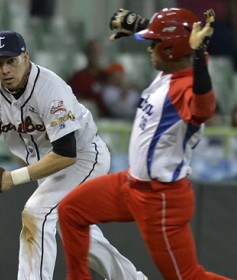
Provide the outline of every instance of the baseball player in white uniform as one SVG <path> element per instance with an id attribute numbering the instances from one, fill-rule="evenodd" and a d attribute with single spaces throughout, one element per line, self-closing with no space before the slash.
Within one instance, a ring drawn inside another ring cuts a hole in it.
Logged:
<path id="1" fill-rule="evenodd" d="M 71 89 L 61 78 L 51 71 L 30 61 L 28 52 L 23 38 L 19 33 L 11 31 L 0 31 L 0 131 L 11 152 L 25 162 L 26 166 L 10 172 L 2 169 L 1 191 L 5 191 L 14 187 L 34 180 L 38 180 L 38 188 L 28 200 L 22 213 L 22 230 L 20 236 L 20 243 L 18 280 L 52 280 L 56 256 L 56 241 L 55 237 L 58 219 L 57 206 L 61 199 L 79 184 L 94 177 L 107 173 L 110 166 L 110 154 L 105 144 L 97 134 L 97 128 L 90 113 L 83 105 L 78 102 Z M 107 279 L 116 280 L 141 280 L 145 277 L 141 272 L 137 271 L 132 263 L 124 257 L 107 241 L 98 227 L 94 225 L 90 228 L 91 237 L 90 256 L 90 267 Z"/>

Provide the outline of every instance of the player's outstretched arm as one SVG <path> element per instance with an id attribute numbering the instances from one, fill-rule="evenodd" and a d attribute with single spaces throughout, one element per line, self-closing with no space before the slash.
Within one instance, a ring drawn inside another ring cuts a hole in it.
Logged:
<path id="1" fill-rule="evenodd" d="M 10 189 L 14 186 L 20 185 L 28 182 L 37 180 L 46 177 L 59 171 L 75 163 L 76 162 L 76 158 L 60 156 L 52 151 L 40 160 L 36 162 L 29 165 L 30 166 L 20 168 L 12 171 L 11 172 L 3 169 L 0 166 L 0 192 L 4 192 Z"/>
<path id="2" fill-rule="evenodd" d="M 112 34 L 109 38 L 110 40 L 114 40 L 118 39 L 122 37 L 129 36 L 144 29 L 148 27 L 149 20 L 131 11 L 123 9 L 119 9 L 118 11 L 114 13 L 110 20 L 110 24 L 109 25 L 111 30 L 117 30 L 117 33 Z"/>
<path id="3" fill-rule="evenodd" d="M 9 190 L 11 187 L 23 184 L 28 182 L 37 180 L 46 177 L 59 171 L 75 163 L 77 154 L 76 147 L 76 141 L 75 137 L 74 132 L 72 132 L 52 142 L 53 150 L 43 157 L 38 161 L 31 164 L 26 167 L 19 168 L 10 172 L 0 167 L 0 190 L 1 192 Z"/>

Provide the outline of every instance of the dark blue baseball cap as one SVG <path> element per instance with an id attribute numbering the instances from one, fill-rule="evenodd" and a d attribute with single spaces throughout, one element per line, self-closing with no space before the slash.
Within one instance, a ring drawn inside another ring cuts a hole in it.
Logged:
<path id="1" fill-rule="evenodd" d="M 19 33 L 12 31 L 0 31 L 0 56 L 4 56 L 13 57 L 19 56 L 22 53 L 26 51 L 26 47 L 25 42 L 23 38 Z"/>

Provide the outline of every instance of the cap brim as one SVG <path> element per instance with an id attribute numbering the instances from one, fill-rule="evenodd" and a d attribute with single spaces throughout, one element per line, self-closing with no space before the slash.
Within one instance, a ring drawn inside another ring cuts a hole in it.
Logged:
<path id="1" fill-rule="evenodd" d="M 140 41 L 148 40 L 146 38 L 142 37 L 139 33 L 135 33 L 134 35 L 137 40 L 142 40 Z"/>
<path id="2" fill-rule="evenodd" d="M 143 30 L 134 34 L 136 39 L 141 40 L 153 40 L 158 39 L 157 36 L 158 35 L 154 33 L 148 29 L 144 29 L 146 30 Z"/>
<path id="3" fill-rule="evenodd" d="M 0 51 L 0 57 L 6 56 L 7 57 L 15 57 L 19 56 L 22 52 L 20 53 L 5 51 Z"/>

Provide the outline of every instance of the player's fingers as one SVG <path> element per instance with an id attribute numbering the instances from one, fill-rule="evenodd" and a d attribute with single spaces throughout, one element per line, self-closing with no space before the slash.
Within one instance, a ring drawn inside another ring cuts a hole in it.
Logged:
<path id="1" fill-rule="evenodd" d="M 124 12 L 126 10 L 121 8 L 117 11 L 120 12 Z"/>
<path id="2" fill-rule="evenodd" d="M 115 14 L 111 17 L 109 26 L 112 31 L 114 28 L 114 22 L 116 19 L 116 14 Z"/>
<path id="3" fill-rule="evenodd" d="M 119 11 L 115 13 L 113 17 L 112 17 L 110 22 L 111 24 L 110 26 L 111 30 L 116 29 L 122 28 L 121 27 L 124 16 L 128 13 L 128 10 L 122 9 L 119 10 Z"/>
<path id="4" fill-rule="evenodd" d="M 207 10 L 204 14 L 206 18 L 206 22 L 207 22 L 211 23 L 215 21 L 215 13 L 213 9 L 208 9 L 210 10 Z"/>
<path id="5" fill-rule="evenodd" d="M 192 49 L 195 49 L 199 47 L 202 41 L 200 34 L 201 27 L 201 23 L 199 22 L 195 22 L 193 25 L 192 31 L 189 39 L 189 43 Z"/>
<path id="6" fill-rule="evenodd" d="M 120 10 L 113 14 L 113 15 L 110 20 L 110 24 L 109 25 L 111 30 L 118 28 L 118 21 L 120 17 L 120 14 L 125 10 L 121 9 Z"/>
<path id="7" fill-rule="evenodd" d="M 111 30 L 117 29 L 121 29 L 121 21 L 117 19 L 116 19 L 112 21 L 111 24 Z"/>
<path id="8" fill-rule="evenodd" d="M 193 24 L 192 33 L 196 33 L 200 31 L 201 29 L 201 22 L 196 22 Z"/>
<path id="9" fill-rule="evenodd" d="M 121 14 L 116 13 L 111 19 L 110 22 L 110 28 L 111 30 L 120 28 L 121 26 L 121 17 L 123 16 L 122 12 Z"/>
<path id="10" fill-rule="evenodd" d="M 126 15 L 129 11 L 125 9 L 119 9 L 117 13 L 116 12 L 117 16 L 122 16 Z"/>

